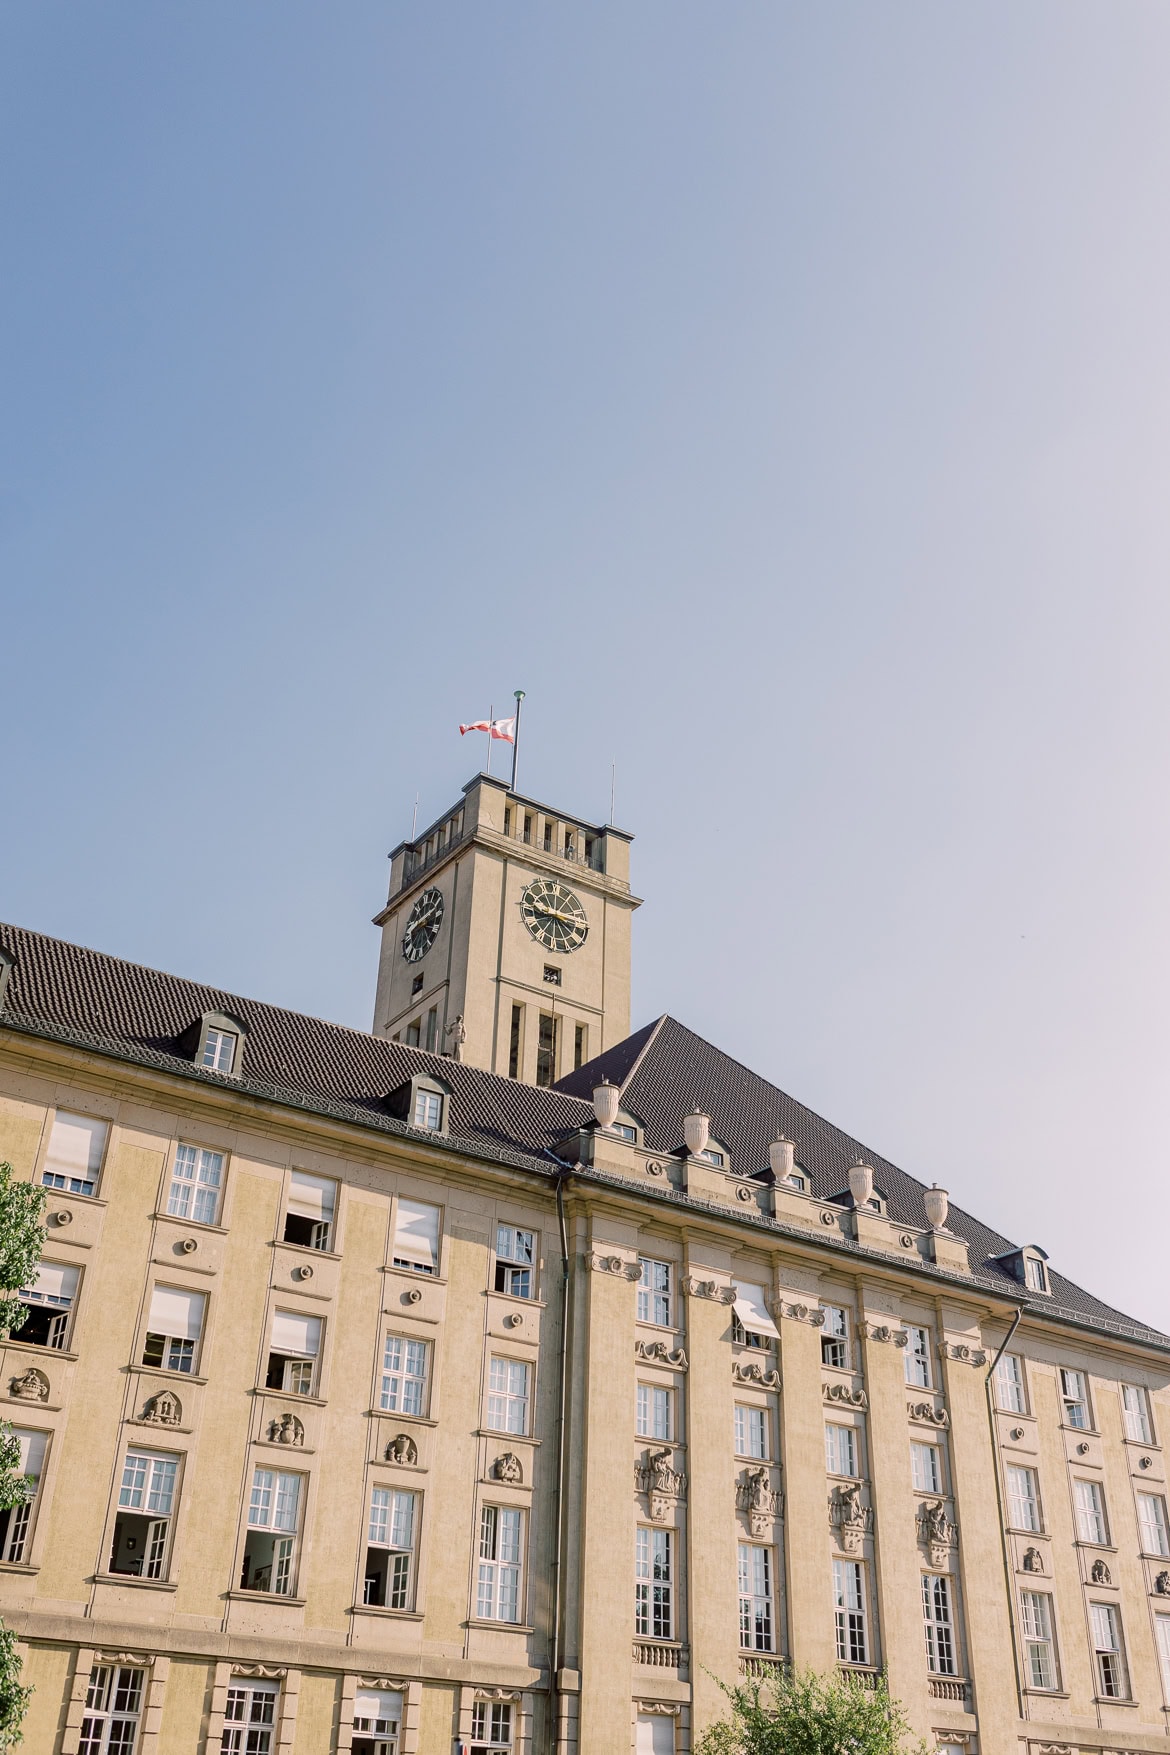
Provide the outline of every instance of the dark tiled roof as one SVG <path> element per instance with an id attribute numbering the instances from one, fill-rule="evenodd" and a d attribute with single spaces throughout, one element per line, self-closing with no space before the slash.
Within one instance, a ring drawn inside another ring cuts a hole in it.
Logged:
<path id="1" fill-rule="evenodd" d="M 924 1225 L 923 1184 L 666 1015 L 558 1083 L 558 1089 L 585 1098 L 603 1075 L 622 1088 L 622 1107 L 642 1126 L 648 1149 L 666 1155 L 682 1147 L 684 1117 L 698 1107 L 711 1116 L 711 1136 L 729 1151 L 733 1170 L 755 1176 L 767 1170 L 769 1143 L 782 1136 L 795 1142 L 797 1160 L 810 1174 L 814 1193 L 825 1201 L 846 1189 L 849 1167 L 862 1159 L 874 1167 L 876 1186 L 886 1198 L 891 1217 L 912 1226 Z M 953 1204 L 946 1223 L 968 1242 L 972 1270 L 1002 1288 L 1022 1292 L 1017 1281 L 994 1259 L 1016 1246 Z M 1077 1317 L 1139 1333 L 1150 1333 L 1141 1323 L 1106 1305 L 1050 1268 L 1051 1304 Z M 1049 1300 L 1037 1300 L 1037 1308 L 1050 1308 Z"/>
<path id="2" fill-rule="evenodd" d="M 449 1139 L 472 1152 L 549 1173 L 549 1153 L 564 1136 L 592 1120 L 591 1091 L 603 1075 L 623 1088 L 623 1106 L 642 1124 L 649 1149 L 666 1155 L 681 1147 L 683 1117 L 698 1105 L 712 1116 L 712 1136 L 729 1150 L 735 1170 L 760 1175 L 768 1164 L 768 1144 L 780 1134 L 792 1139 L 820 1197 L 827 1199 L 846 1186 L 848 1167 L 862 1157 L 872 1164 L 893 1216 L 915 1226 L 923 1224 L 922 1185 L 669 1017 L 654 1021 L 551 1089 L 541 1089 L 399 1043 L 251 1000 L 19 928 L 0 925 L 0 947 L 15 960 L 0 1023 L 33 1028 L 224 1086 L 236 1086 L 298 1106 L 322 1109 L 391 1131 L 413 1132 L 391 1118 L 384 1099 L 416 1074 L 435 1074 L 451 1087 Z M 249 1032 L 240 1081 L 195 1068 L 179 1040 L 211 1010 L 235 1016 Z M 1054 1296 L 1041 1307 L 1139 1338 L 1166 1339 L 1092 1297 L 1050 1269 Z M 1023 1297 L 1022 1289 L 993 1259 L 1013 1245 L 953 1205 L 948 1223 L 970 1244 L 972 1267 L 990 1285 Z"/>

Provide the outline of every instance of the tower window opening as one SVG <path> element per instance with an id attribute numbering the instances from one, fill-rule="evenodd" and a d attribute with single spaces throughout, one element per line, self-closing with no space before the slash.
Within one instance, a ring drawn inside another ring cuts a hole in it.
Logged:
<path id="1" fill-rule="evenodd" d="M 406 1034 L 406 1039 L 407 1045 L 416 1046 L 420 1046 L 421 1025 L 419 1019 L 416 1019 L 407 1025 Z"/>
<path id="2" fill-rule="evenodd" d="M 546 819 L 544 827 L 543 844 L 544 851 L 551 852 L 553 847 L 553 842 L 554 826 L 551 820 Z"/>
<path id="3" fill-rule="evenodd" d="M 575 1025 L 574 1040 L 574 1070 L 579 1069 L 587 1061 L 587 1025 L 579 1023 Z"/>
<path id="4" fill-rule="evenodd" d="M 519 1004 L 513 1003 L 511 1014 L 509 1049 L 509 1078 L 519 1078 L 521 1052 L 521 1038 L 523 1007 Z"/>
<path id="5" fill-rule="evenodd" d="M 531 845 L 533 837 L 533 818 L 531 813 L 525 811 L 523 821 L 523 842 Z"/>
<path id="6" fill-rule="evenodd" d="M 437 1046 L 438 1028 L 438 1014 L 437 1007 L 431 1007 L 427 1013 L 425 1039 L 425 1046 L 428 1051 L 434 1052 Z"/>
<path id="7" fill-rule="evenodd" d="M 551 1086 L 556 1076 L 558 1020 L 555 1015 L 541 1013 L 539 1021 L 539 1029 L 537 1051 L 536 1082 L 537 1086 Z"/>
<path id="8" fill-rule="evenodd" d="M 559 966 L 545 964 L 543 974 L 545 984 L 558 987 L 562 985 L 562 972 Z"/>
<path id="9" fill-rule="evenodd" d="M 510 806 L 506 806 L 504 813 L 504 835 L 510 837 L 512 832 L 512 810 Z"/>

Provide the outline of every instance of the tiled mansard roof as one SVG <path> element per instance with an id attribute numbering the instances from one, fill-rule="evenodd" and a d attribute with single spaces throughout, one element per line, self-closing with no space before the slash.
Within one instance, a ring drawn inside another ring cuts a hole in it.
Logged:
<path id="1" fill-rule="evenodd" d="M 591 1090 L 604 1075 L 622 1089 L 622 1108 L 639 1123 L 649 1150 L 667 1156 L 682 1147 L 683 1118 L 698 1106 L 711 1116 L 711 1136 L 728 1150 L 735 1171 L 752 1176 L 767 1172 L 769 1142 L 781 1136 L 790 1138 L 819 1198 L 827 1200 L 846 1186 L 849 1167 L 861 1158 L 872 1164 L 891 1216 L 913 1226 L 924 1224 L 923 1185 L 666 1015 L 661 1017 L 550 1089 L 541 1089 L 387 1039 L 245 998 L 13 926 L 0 925 L 0 948 L 14 961 L 0 1013 L 0 1025 L 42 1035 L 302 1108 L 335 1115 L 388 1132 L 430 1138 L 389 1115 L 385 1099 L 415 1075 L 434 1074 L 451 1088 L 447 1140 L 477 1156 L 551 1174 L 556 1145 L 592 1120 Z M 1170 1347 L 1170 1339 L 1108 1306 L 1049 1268 L 1053 1297 L 1031 1300 L 996 1257 L 1011 1251 L 1013 1244 L 952 1204 L 947 1226 L 968 1241 L 973 1275 L 991 1288 L 1083 1324 Z M 197 1067 L 181 1041 L 208 1011 L 235 1017 L 248 1032 L 242 1073 L 231 1078 Z"/>

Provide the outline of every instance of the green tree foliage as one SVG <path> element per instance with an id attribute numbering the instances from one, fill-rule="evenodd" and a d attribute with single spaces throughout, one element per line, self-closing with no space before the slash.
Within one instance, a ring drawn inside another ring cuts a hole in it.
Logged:
<path id="1" fill-rule="evenodd" d="M 928 1755 L 925 1743 L 908 1741 L 912 1733 L 901 1704 L 890 1697 L 883 1677 L 876 1687 L 867 1687 L 848 1675 L 819 1675 L 811 1671 L 786 1675 L 764 1684 L 756 1680 L 736 1687 L 722 1686 L 730 1704 L 729 1716 L 710 1728 L 699 1738 L 694 1755 Z"/>
<path id="2" fill-rule="evenodd" d="M 46 1235 L 44 1219 L 45 1190 L 14 1179 L 12 1165 L 0 1161 L 0 1294 L 0 1330 L 6 1333 L 19 1327 L 24 1313 L 16 1293 L 34 1278 Z M 23 1740 L 21 1727 L 33 1689 L 21 1684 L 22 1665 L 14 1632 L 0 1625 L 0 1755 L 10 1750 Z M 0 1508 L 11 1509 L 29 1500 L 34 1483 L 19 1471 L 20 1445 L 11 1426 L 0 1422 Z"/>

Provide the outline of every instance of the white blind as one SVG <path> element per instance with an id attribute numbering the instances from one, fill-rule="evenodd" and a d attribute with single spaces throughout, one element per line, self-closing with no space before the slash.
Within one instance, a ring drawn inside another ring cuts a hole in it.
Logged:
<path id="1" fill-rule="evenodd" d="M 437 1270 L 440 1208 L 403 1199 L 398 1204 L 393 1251 L 393 1256 Z"/>
<path id="2" fill-rule="evenodd" d="M 195 1340 L 200 1337 L 205 1303 L 205 1294 L 164 1286 L 156 1286 L 153 1291 L 148 1322 L 148 1332 L 180 1339 Z"/>
<path id="3" fill-rule="evenodd" d="M 674 1718 L 663 1714 L 640 1714 L 637 1721 L 636 1755 L 675 1755 Z"/>
<path id="4" fill-rule="evenodd" d="M 74 1178 L 91 1179 L 99 1169 L 106 1138 L 108 1125 L 105 1121 L 59 1112 L 54 1120 L 45 1168 Z"/>
<path id="5" fill-rule="evenodd" d="M 359 1687 L 355 1693 L 354 1710 L 355 1718 L 396 1723 L 401 1720 L 402 1706 L 402 1693 Z"/>
<path id="6" fill-rule="evenodd" d="M 20 1445 L 20 1456 L 18 1473 L 39 1479 L 42 1472 L 48 1439 L 47 1433 L 15 1428 L 15 1433 Z"/>
<path id="7" fill-rule="evenodd" d="M 735 1311 L 745 1330 L 771 1336 L 778 1336 L 778 1330 L 766 1307 L 764 1287 L 756 1284 L 734 1281 Z"/>
<path id="8" fill-rule="evenodd" d="M 283 1354 L 290 1354 L 311 1358 L 317 1356 L 320 1342 L 321 1318 L 278 1310 L 274 1314 L 272 1330 L 272 1351 Z"/>
<path id="9" fill-rule="evenodd" d="M 79 1268 L 65 1264 L 43 1261 L 39 1264 L 37 1275 L 30 1289 L 44 1298 L 71 1302 L 76 1293 L 79 1277 Z"/>
<path id="10" fill-rule="evenodd" d="M 288 1212 L 317 1221 L 329 1221 L 333 1216 L 336 1192 L 336 1185 L 332 1180 L 315 1177 L 301 1171 L 292 1171 L 291 1176 L 291 1185 L 288 1203 Z"/>

